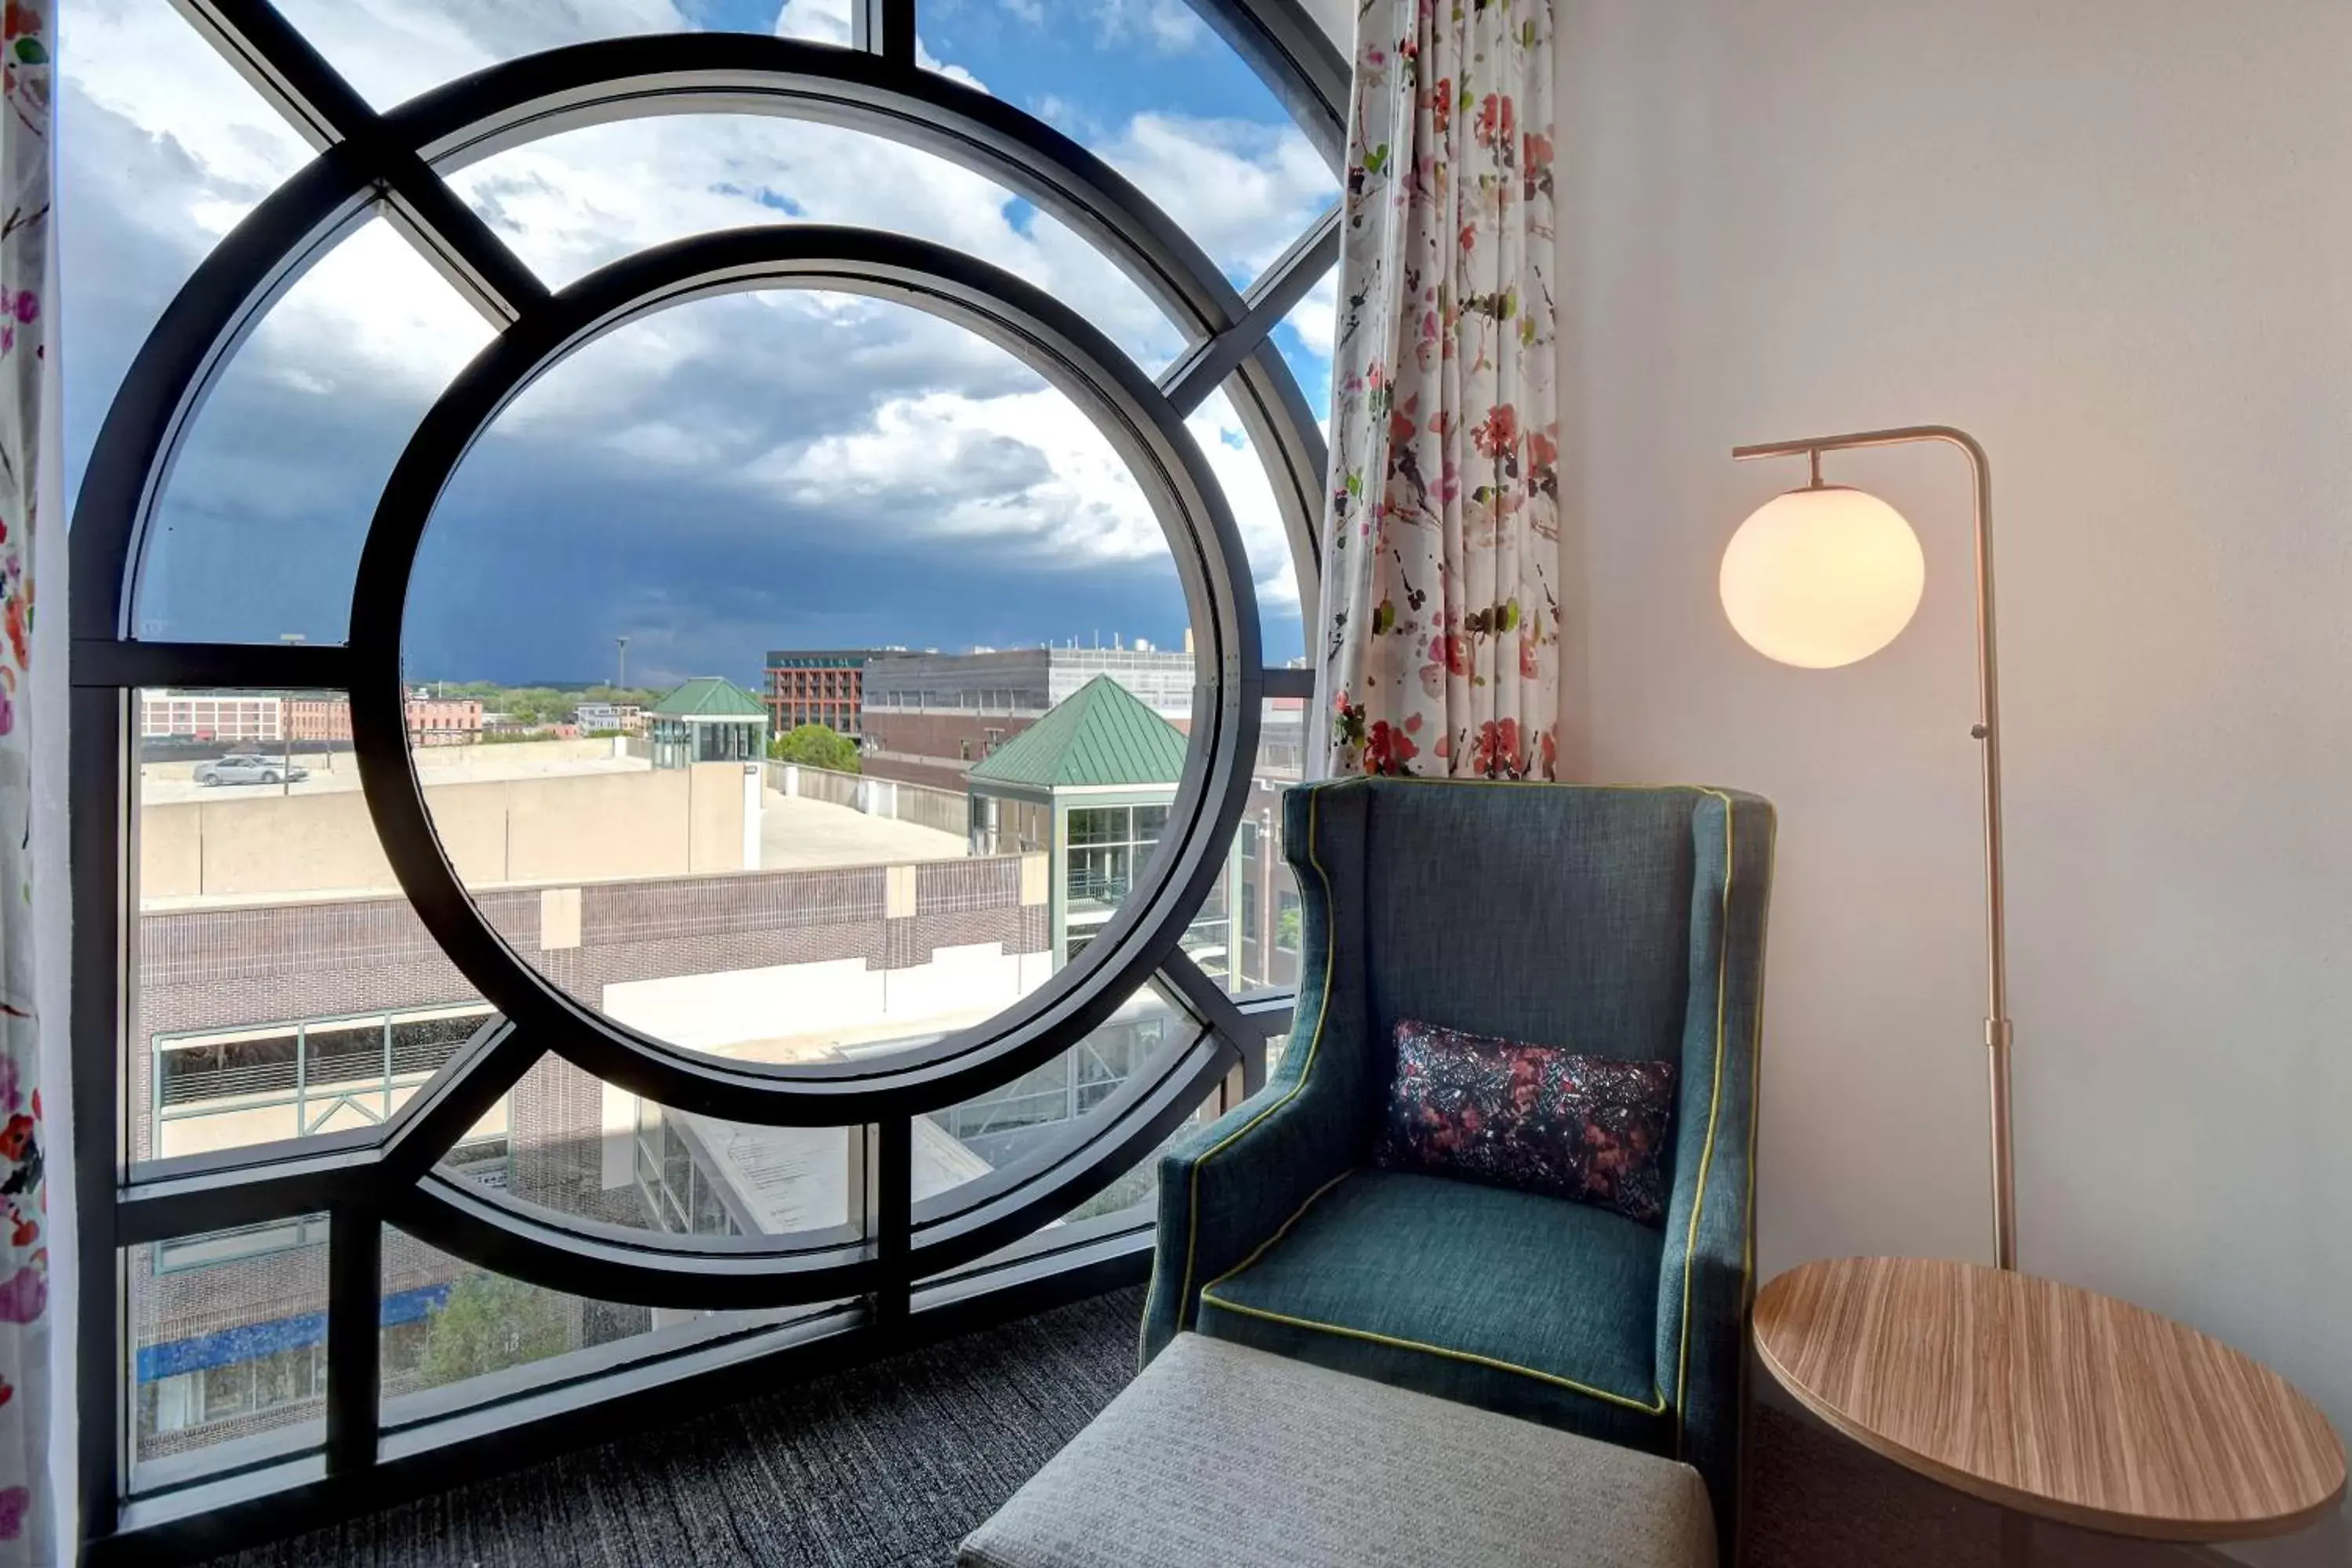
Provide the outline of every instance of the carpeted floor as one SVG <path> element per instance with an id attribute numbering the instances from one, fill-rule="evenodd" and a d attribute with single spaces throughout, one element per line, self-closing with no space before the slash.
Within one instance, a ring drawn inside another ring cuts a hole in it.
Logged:
<path id="1" fill-rule="evenodd" d="M 1140 1289 L 1119 1292 L 723 1410 L 220 1561 L 219 1568 L 309 1568 L 325 1563 L 371 1568 L 729 1568 L 732 1567 L 945 1568 L 959 1540 L 1066 1442 L 1133 1374 Z M 1759 1406 L 1752 1434 L 1748 1568 L 1993 1568 L 2001 1559 L 1997 1511 L 1899 1470 L 1794 1415 Z M 2032 1562 L 2094 1568 L 2176 1568 L 2202 1559 L 2044 1525 L 2037 1531 Z"/>

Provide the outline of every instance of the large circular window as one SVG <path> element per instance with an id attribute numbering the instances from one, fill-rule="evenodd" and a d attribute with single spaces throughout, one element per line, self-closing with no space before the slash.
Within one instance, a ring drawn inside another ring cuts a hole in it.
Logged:
<path id="1" fill-rule="evenodd" d="M 882 1059 L 991 1023 L 1086 956 L 1129 903 L 1150 898 L 1191 757 L 1194 697 L 1213 686 L 1214 650 L 1195 631 L 1179 553 L 1205 582 L 1192 521 L 1171 492 L 1155 499 L 1081 402 L 1009 351 L 927 310 L 860 294 L 782 286 L 668 304 L 578 349 L 508 403 L 440 494 L 410 576 L 400 637 L 404 686 L 429 722 L 408 723 L 410 761 L 448 868 L 509 950 L 542 982 L 625 1030 L 727 1059 L 786 1065 Z M 513 709 L 518 692 L 482 675 L 585 668 L 623 684 L 585 698 L 554 689 L 552 716 L 477 735 L 471 704 Z M 765 658 L 775 672 L 760 684 L 728 678 Z M 982 637 L 942 647 L 942 630 L 976 624 Z"/>
<path id="2" fill-rule="evenodd" d="M 328 151 L 283 180 L 205 258 L 150 335 L 95 444 L 75 521 L 77 682 L 133 691 L 135 770 L 78 758 L 86 788 L 138 787 L 141 910 L 158 918 L 236 912 L 246 931 L 351 931 L 352 963 L 217 1019 L 198 988 L 133 1004 L 137 1160 L 318 1135 L 379 1139 L 402 1183 L 368 1199 L 403 1227 L 474 1262 L 613 1300 L 707 1307 L 813 1301 L 956 1268 L 1117 1186 L 1240 1058 L 1233 995 L 1290 982 L 1297 936 L 1267 810 L 1295 763 L 1324 448 L 1294 366 L 1328 353 L 1338 123 L 1292 5 L 1160 6 L 1160 39 L 1197 26 L 1226 71 L 1306 110 L 1308 142 L 1255 128 L 1212 84 L 1197 114 L 1129 104 L 1118 121 L 929 57 L 898 5 L 863 6 L 878 34 L 831 38 L 828 7 L 787 5 L 781 37 L 680 34 L 582 42 L 496 61 L 446 86 L 373 79 L 360 37 L 320 0 L 317 40 L 356 80 L 286 83 Z M 585 1129 L 562 1182 L 478 1179 L 546 1102 Z M 1040 26 L 1031 8 L 938 2 L 942 38 Z M 282 1128 L 275 1100 L 207 1111 L 212 1097 L 292 1072 L 298 1108 Z M 812 1158 L 849 1173 L 818 1194 L 775 1185 Z M 333 454 L 273 487 L 268 453 Z M 383 309 L 352 327 L 352 279 Z"/>

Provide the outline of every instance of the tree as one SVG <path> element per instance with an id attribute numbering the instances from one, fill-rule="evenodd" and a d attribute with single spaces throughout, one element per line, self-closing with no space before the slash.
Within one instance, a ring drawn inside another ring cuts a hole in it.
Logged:
<path id="1" fill-rule="evenodd" d="M 439 1386 L 558 1355 L 570 1348 L 569 1328 L 560 1297 L 507 1276 L 473 1272 L 454 1284 L 442 1309 L 429 1317 L 420 1373 L 424 1387 Z"/>
<path id="2" fill-rule="evenodd" d="M 827 727 L 815 724 L 803 724 L 770 742 L 767 754 L 772 760 L 853 773 L 862 771 L 856 742 Z"/>

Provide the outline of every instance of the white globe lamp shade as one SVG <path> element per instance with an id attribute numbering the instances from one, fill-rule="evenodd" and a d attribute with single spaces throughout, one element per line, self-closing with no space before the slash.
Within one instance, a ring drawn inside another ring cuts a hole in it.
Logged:
<path id="1" fill-rule="evenodd" d="M 1732 626 L 1754 649 L 1780 662 L 1802 668 L 1829 668 L 1857 662 L 1893 642 L 1913 617 L 1924 593 L 1925 558 L 1914 531 L 1898 510 L 1873 495 L 1846 487 L 1820 486 L 1782 494 L 1754 511 L 1739 528 L 1724 552 L 1719 579 L 1720 598 Z"/>

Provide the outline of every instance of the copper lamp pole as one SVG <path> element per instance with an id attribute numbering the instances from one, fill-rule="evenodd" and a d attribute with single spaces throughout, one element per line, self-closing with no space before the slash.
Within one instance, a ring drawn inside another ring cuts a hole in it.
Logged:
<path id="1" fill-rule="evenodd" d="M 1995 1259 L 2003 1270 L 2017 1268 L 2010 1061 L 2013 1031 L 2007 1006 L 2005 914 L 1994 584 L 1989 461 L 1981 445 L 1966 432 L 1947 426 L 1916 426 L 1734 447 L 1732 456 L 1738 460 L 1803 455 L 1811 460 L 1814 485 L 1820 485 L 1820 457 L 1826 451 L 1934 442 L 1958 447 L 1969 459 L 1973 485 L 1976 563 L 1979 717 L 1971 733 L 1980 742 L 1986 884 L 1986 924 L 1989 973 L 1985 1039 L 1989 1053 Z"/>

